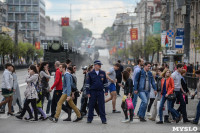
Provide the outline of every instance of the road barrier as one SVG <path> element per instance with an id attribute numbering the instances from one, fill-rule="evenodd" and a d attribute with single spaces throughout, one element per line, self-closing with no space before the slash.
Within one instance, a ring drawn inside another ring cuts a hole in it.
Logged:
<path id="1" fill-rule="evenodd" d="M 29 67 L 31 65 L 16 65 L 15 68 L 18 69 L 24 69 Z M 3 71 L 4 70 L 4 66 L 1 65 L 0 67 L 0 71 Z"/>

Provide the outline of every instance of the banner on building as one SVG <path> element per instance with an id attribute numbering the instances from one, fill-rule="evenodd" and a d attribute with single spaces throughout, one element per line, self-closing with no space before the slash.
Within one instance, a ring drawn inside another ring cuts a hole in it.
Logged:
<path id="1" fill-rule="evenodd" d="M 61 22 L 62 20 L 61 25 L 62 26 L 69 26 L 69 18 L 65 17 L 63 18 L 61 18 Z"/>
<path id="2" fill-rule="evenodd" d="M 131 40 L 138 40 L 138 28 L 133 28 L 130 30 Z"/>
<path id="3" fill-rule="evenodd" d="M 40 48 L 40 42 L 36 42 L 35 45 L 35 47 L 38 51 Z"/>

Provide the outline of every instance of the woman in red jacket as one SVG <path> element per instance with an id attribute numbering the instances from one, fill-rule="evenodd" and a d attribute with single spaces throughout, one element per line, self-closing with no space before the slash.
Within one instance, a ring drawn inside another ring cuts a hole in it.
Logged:
<path id="1" fill-rule="evenodd" d="M 176 122 L 177 124 L 180 120 L 180 114 L 173 108 L 172 107 L 172 100 L 168 99 L 168 96 L 172 94 L 173 94 L 174 88 L 174 81 L 171 77 L 170 78 L 171 74 L 170 70 L 166 69 L 163 73 L 162 75 L 163 77 L 161 81 L 161 93 L 162 97 L 160 103 L 159 111 L 160 121 L 156 123 L 159 124 L 163 124 L 163 109 L 166 99 L 167 101 L 167 103 L 168 109 L 174 117 L 172 118 L 176 118 Z"/>

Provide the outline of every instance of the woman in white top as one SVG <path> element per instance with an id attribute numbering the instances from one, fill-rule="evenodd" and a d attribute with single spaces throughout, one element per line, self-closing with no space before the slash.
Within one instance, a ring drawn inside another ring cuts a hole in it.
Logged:
<path id="1" fill-rule="evenodd" d="M 13 117 L 13 113 L 11 111 L 13 96 L 13 78 L 12 73 L 13 69 L 13 65 L 9 63 L 8 62 L 5 66 L 5 70 L 3 74 L 1 89 L 2 87 L 2 95 L 4 96 L 5 100 L 0 103 L 0 107 L 5 104 L 8 103 L 8 115 L 12 115 Z"/>
<path id="2" fill-rule="evenodd" d="M 25 116 L 26 111 L 28 111 L 30 117 L 26 120 L 37 121 L 38 121 L 38 114 L 37 110 L 38 112 L 36 105 L 36 101 L 37 103 L 36 99 L 38 99 L 37 87 L 36 86 L 38 79 L 39 75 L 38 74 L 38 70 L 37 72 L 36 66 L 32 65 L 29 67 L 30 71 L 29 69 L 29 74 L 26 78 L 25 83 L 26 81 L 27 85 L 26 89 L 24 93 L 26 99 L 24 105 L 22 112 L 20 115 L 16 116 L 16 118 L 21 119 L 23 119 L 24 114 Z M 33 119 L 33 116 L 31 110 L 29 106 L 30 102 L 31 104 L 31 105 L 34 111 L 35 119 Z"/>

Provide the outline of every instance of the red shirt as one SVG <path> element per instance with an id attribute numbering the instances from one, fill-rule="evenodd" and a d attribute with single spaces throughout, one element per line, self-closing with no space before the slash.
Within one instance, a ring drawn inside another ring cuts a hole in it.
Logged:
<path id="1" fill-rule="evenodd" d="M 55 75 L 55 79 L 54 83 L 51 88 L 52 90 L 56 87 L 55 91 L 56 90 L 62 90 L 62 74 L 59 69 L 59 67 L 56 71 Z"/>
<path id="2" fill-rule="evenodd" d="M 184 64 L 183 69 L 185 69 L 186 71 L 187 72 L 187 66 L 185 65 Z"/>

